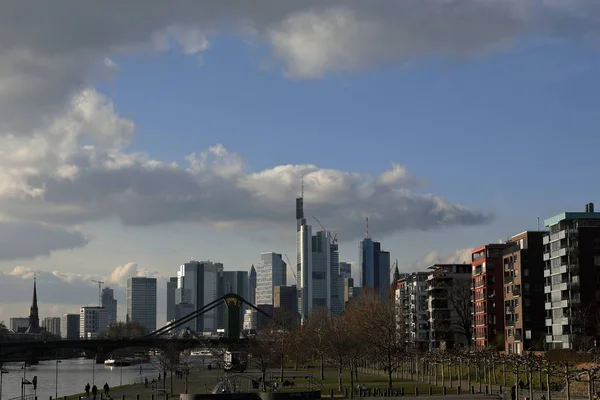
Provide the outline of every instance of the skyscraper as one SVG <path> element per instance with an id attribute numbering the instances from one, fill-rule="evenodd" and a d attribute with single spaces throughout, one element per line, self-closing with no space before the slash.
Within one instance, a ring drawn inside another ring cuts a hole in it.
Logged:
<path id="1" fill-rule="evenodd" d="M 340 261 L 339 263 L 340 271 L 341 278 L 344 279 L 352 278 L 351 271 L 351 264 L 348 262 L 344 262 Z"/>
<path id="2" fill-rule="evenodd" d="M 248 301 L 252 304 L 256 305 L 256 295 L 257 277 L 257 273 L 255 268 L 252 264 L 249 276 L 249 297 Z"/>
<path id="3" fill-rule="evenodd" d="M 166 320 L 167 322 L 171 321 L 175 319 L 176 305 L 175 299 L 176 297 L 175 295 L 177 287 L 177 277 L 171 277 L 167 283 L 167 292 L 166 315 Z"/>
<path id="4" fill-rule="evenodd" d="M 64 314 L 61 318 L 61 324 L 60 322 L 61 332 L 61 338 L 68 340 L 74 340 L 79 339 L 80 325 L 80 314 Z"/>
<path id="5" fill-rule="evenodd" d="M 157 282 L 156 278 L 142 277 L 132 277 L 127 280 L 127 321 L 135 321 L 141 324 L 149 332 L 156 330 L 157 299 Z"/>
<path id="6" fill-rule="evenodd" d="M 233 293 L 238 295 L 245 299 L 248 299 L 249 283 L 248 271 L 224 271 L 222 278 L 222 288 L 221 292 L 223 295 Z M 219 316 L 220 319 L 218 327 L 225 328 L 225 312 L 221 312 Z M 243 326 L 243 316 L 246 309 L 247 305 L 243 303 L 240 314 L 240 326 Z"/>
<path id="7" fill-rule="evenodd" d="M 223 272 L 223 263 L 207 261 L 191 261 L 180 266 L 178 273 L 178 285 L 176 293 L 176 304 L 191 304 L 194 310 L 200 309 L 222 295 L 222 288 L 220 284 Z M 195 329 L 197 333 L 210 332 L 215 332 L 218 327 L 219 319 L 219 314 L 223 312 L 222 307 L 218 307 L 205 313 L 200 317 L 195 319 Z"/>
<path id="8" fill-rule="evenodd" d="M 86 306 L 80 308 L 79 323 L 80 323 L 79 330 L 79 337 L 82 339 L 90 339 L 99 337 L 107 330 L 108 322 L 106 310 L 102 307 L 96 306 Z"/>
<path id="9" fill-rule="evenodd" d="M 313 307 L 313 288 L 312 281 L 313 277 L 312 236 L 312 230 L 311 226 L 307 224 L 304 217 L 303 202 L 303 197 L 301 196 L 296 199 L 297 240 L 297 280 L 298 302 L 298 310 L 301 320 L 304 321 Z"/>
<path id="10" fill-rule="evenodd" d="M 381 251 L 381 244 L 371 239 L 368 232 L 368 218 L 367 221 L 367 228 L 365 238 L 360 242 L 359 253 L 359 260 L 361 279 L 361 286 L 364 288 L 370 288 L 380 293 L 381 296 L 387 296 L 390 289 L 390 253 L 386 251 Z"/>
<path id="11" fill-rule="evenodd" d="M 271 252 L 261 254 L 261 261 L 258 263 L 256 271 L 257 275 L 256 298 L 256 305 L 273 304 L 273 288 L 276 286 L 286 286 L 286 264 L 282 259 L 282 255 Z"/>
<path id="12" fill-rule="evenodd" d="M 108 324 L 109 326 L 117 322 L 117 301 L 114 297 L 114 290 L 109 287 L 105 287 L 102 291 L 101 298 L 101 305 L 107 310 Z"/>

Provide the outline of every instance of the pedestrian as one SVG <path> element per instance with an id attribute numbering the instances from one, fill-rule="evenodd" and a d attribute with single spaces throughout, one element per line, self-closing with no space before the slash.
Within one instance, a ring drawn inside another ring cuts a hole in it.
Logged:
<path id="1" fill-rule="evenodd" d="M 90 390 L 90 385 L 88 382 L 85 387 L 86 398 L 89 398 Z"/>
<path id="2" fill-rule="evenodd" d="M 109 395 L 109 392 L 110 388 L 107 382 L 106 382 L 103 387 L 104 391 L 104 392 L 108 398 Z"/>
<path id="3" fill-rule="evenodd" d="M 148 380 L 146 376 L 144 379 L 144 386 L 147 387 L 148 387 Z"/>
<path id="4" fill-rule="evenodd" d="M 92 399 L 95 400 L 96 400 L 96 396 L 98 391 L 97 386 L 94 384 L 92 387 L 91 391 L 92 393 Z"/>
<path id="5" fill-rule="evenodd" d="M 516 400 L 516 385 L 513 385 L 511 389 L 511 400 Z"/>

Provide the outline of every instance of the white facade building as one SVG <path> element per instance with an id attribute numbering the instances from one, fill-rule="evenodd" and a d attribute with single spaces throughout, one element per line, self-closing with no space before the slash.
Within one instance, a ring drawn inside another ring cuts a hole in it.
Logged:
<path id="1" fill-rule="evenodd" d="M 414 272 L 399 281 L 397 285 L 395 296 L 398 313 L 398 322 L 401 333 L 405 341 L 410 348 L 424 350 L 428 348 L 429 344 L 428 298 L 427 285 L 428 272 Z"/>
<path id="2" fill-rule="evenodd" d="M 273 288 L 276 286 L 286 286 L 287 284 L 286 264 L 282 259 L 282 255 L 271 252 L 261 253 L 261 260 L 256 267 L 257 280 L 256 287 L 256 305 L 273 305 Z"/>
<path id="3" fill-rule="evenodd" d="M 79 323 L 80 321 L 79 330 L 79 339 L 87 339 L 96 338 L 102 335 L 107 330 L 108 324 L 108 315 L 105 308 L 97 306 L 86 306 L 80 308 Z"/>
<path id="4" fill-rule="evenodd" d="M 60 317 L 47 317 L 43 319 L 42 323 L 42 327 L 49 333 L 55 336 L 60 337 L 61 337 L 61 321 Z"/>

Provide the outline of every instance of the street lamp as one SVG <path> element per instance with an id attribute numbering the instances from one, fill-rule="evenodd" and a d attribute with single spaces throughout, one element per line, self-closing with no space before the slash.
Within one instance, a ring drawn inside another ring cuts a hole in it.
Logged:
<path id="1" fill-rule="evenodd" d="M 0 400 L 2 399 L 2 378 L 4 374 L 8 374 L 10 372 L 2 368 L 0 368 Z"/>
<path id="2" fill-rule="evenodd" d="M 55 373 L 56 371 L 55 378 L 55 399 L 58 399 L 58 364 L 63 362 L 60 360 L 56 360 L 56 366 Z"/>

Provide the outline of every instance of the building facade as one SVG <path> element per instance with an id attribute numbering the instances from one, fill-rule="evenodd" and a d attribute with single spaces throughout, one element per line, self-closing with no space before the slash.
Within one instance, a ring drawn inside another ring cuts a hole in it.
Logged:
<path id="1" fill-rule="evenodd" d="M 102 288 L 101 299 L 101 305 L 106 309 L 108 317 L 108 324 L 109 326 L 116 323 L 117 319 L 117 301 L 114 297 L 114 290 L 109 287 Z"/>
<path id="2" fill-rule="evenodd" d="M 342 279 L 347 279 L 352 278 L 351 269 L 351 264 L 348 262 L 339 261 L 340 271 L 340 275 Z"/>
<path id="3" fill-rule="evenodd" d="M 282 255 L 271 252 L 261 253 L 261 259 L 256 268 L 256 305 L 263 305 L 268 304 L 273 305 L 273 288 L 276 286 L 284 286 L 287 284 L 286 263 L 282 260 Z"/>
<path id="4" fill-rule="evenodd" d="M 60 338 L 61 336 L 61 318 L 59 317 L 47 317 L 42 320 L 42 328 L 47 332 L 55 336 Z"/>
<path id="5" fill-rule="evenodd" d="M 398 328 L 403 339 L 409 348 L 419 350 L 426 350 L 429 345 L 428 299 L 427 284 L 428 272 L 414 272 L 399 281 L 395 293 L 395 298 L 397 313 L 397 318 Z"/>
<path id="6" fill-rule="evenodd" d="M 380 293 L 383 298 L 388 296 L 390 288 L 390 253 L 386 251 L 381 251 L 381 243 L 372 240 L 367 233 L 367 237 L 360 242 L 359 251 L 359 260 L 361 283 L 361 287 L 366 288 L 370 288 Z"/>
<path id="7" fill-rule="evenodd" d="M 222 294 L 226 294 L 233 293 L 238 295 L 245 299 L 249 299 L 249 277 L 247 271 L 224 271 L 222 281 Z M 243 317 L 245 310 L 249 307 L 244 303 L 241 308 L 240 317 L 240 327 L 243 326 Z M 219 328 L 225 328 L 225 312 L 221 312 L 222 319 L 219 323 Z"/>
<path id="8" fill-rule="evenodd" d="M 80 338 L 80 314 L 64 314 L 61 318 L 60 329 L 61 327 L 61 338 L 67 340 L 75 340 Z"/>
<path id="9" fill-rule="evenodd" d="M 79 335 L 80 339 L 91 339 L 100 337 L 107 330 L 108 324 L 108 316 L 106 311 L 103 307 L 97 306 L 86 306 L 80 308 L 79 320 L 80 324 L 79 329 Z"/>
<path id="10" fill-rule="evenodd" d="M 503 258 L 505 325 L 505 353 L 510 354 L 521 354 L 528 350 L 544 351 L 545 322 L 543 310 L 545 298 L 543 289 L 544 283 L 543 237 L 548 232 L 534 231 L 527 231 L 514 236 L 506 243 L 512 245 L 504 250 Z"/>
<path id="11" fill-rule="evenodd" d="M 434 264 L 428 268 L 431 272 L 427 278 L 427 299 L 429 334 L 429 350 L 439 349 L 448 350 L 458 348 L 469 349 L 472 335 L 471 278 L 471 264 Z"/>
<path id="12" fill-rule="evenodd" d="M 543 238 L 545 266 L 544 270 L 545 284 L 544 288 L 546 317 L 546 342 L 548 349 L 571 349 L 586 351 L 592 349 L 597 330 L 600 295 L 600 213 L 595 213 L 593 203 L 587 203 L 584 212 L 566 212 L 545 220 L 544 224 L 549 228 L 548 234 Z"/>
<path id="13" fill-rule="evenodd" d="M 297 197 L 296 203 L 297 239 L 297 284 L 298 312 L 302 322 L 306 319 L 313 307 L 313 287 L 312 283 L 313 279 L 312 234 L 312 227 L 306 223 L 304 216 L 303 203 L 303 197 Z"/>
<path id="14" fill-rule="evenodd" d="M 23 331 L 27 329 L 29 325 L 29 317 L 11 317 L 9 320 L 9 329 L 14 332 L 16 332 Z"/>
<path id="15" fill-rule="evenodd" d="M 166 293 L 167 298 L 166 299 L 166 320 L 167 322 L 175 320 L 175 306 L 176 304 L 175 299 L 175 295 L 177 287 L 177 277 L 170 277 L 168 282 L 166 284 L 167 288 Z"/>
<path id="16" fill-rule="evenodd" d="M 176 292 L 176 304 L 191 304 L 194 311 L 200 309 L 222 296 L 222 287 L 223 263 L 208 261 L 193 261 L 193 260 L 180 266 L 178 273 L 178 286 Z M 222 307 L 217 307 L 205 313 L 200 317 L 195 319 L 195 326 L 190 327 L 198 333 L 215 333 L 218 328 L 219 321 L 221 320 L 220 316 L 223 312 Z M 183 306 L 184 309 L 189 306 Z"/>
<path id="17" fill-rule="evenodd" d="M 149 332 L 156 330 L 157 322 L 157 282 L 156 278 L 142 277 L 132 277 L 127 279 L 127 322 L 133 321 L 137 322 L 141 325 Z"/>
<path id="18" fill-rule="evenodd" d="M 256 305 L 256 297 L 257 277 L 257 273 L 255 268 L 253 264 L 250 269 L 249 278 L 249 298 L 248 300 L 251 304 Z"/>
<path id="19" fill-rule="evenodd" d="M 297 289 L 295 284 L 291 286 L 274 286 L 274 300 L 273 304 L 274 308 L 274 312 L 281 311 L 289 314 L 292 323 L 298 322 L 298 318 Z"/>
<path id="20" fill-rule="evenodd" d="M 504 291 L 503 276 L 503 251 L 511 244 L 489 244 L 473 250 L 472 257 L 473 330 L 472 343 L 476 350 L 491 349 L 504 350 L 504 329 L 505 315 L 503 289 Z"/>

